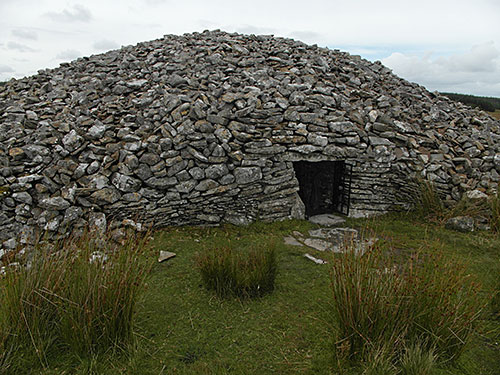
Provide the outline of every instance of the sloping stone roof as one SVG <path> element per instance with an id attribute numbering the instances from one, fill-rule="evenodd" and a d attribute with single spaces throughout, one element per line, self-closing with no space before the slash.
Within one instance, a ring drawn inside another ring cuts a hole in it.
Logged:
<path id="1" fill-rule="evenodd" d="M 432 180 L 449 200 L 457 200 L 465 190 L 494 188 L 500 178 L 500 123 L 484 113 L 455 102 L 396 76 L 379 62 L 373 63 L 347 53 L 308 45 L 289 39 L 212 31 L 178 36 L 173 35 L 62 64 L 59 68 L 42 70 L 36 75 L 0 85 L 0 216 L 2 240 L 35 227 L 53 231 L 82 226 L 89 221 L 143 217 L 159 225 L 182 224 L 216 224 L 223 220 L 243 223 L 258 218 L 271 220 L 291 217 L 298 187 L 291 163 L 298 160 L 345 160 L 353 163 L 353 208 L 381 211 L 403 206 L 410 192 L 407 188 L 410 177 L 418 174 Z"/>

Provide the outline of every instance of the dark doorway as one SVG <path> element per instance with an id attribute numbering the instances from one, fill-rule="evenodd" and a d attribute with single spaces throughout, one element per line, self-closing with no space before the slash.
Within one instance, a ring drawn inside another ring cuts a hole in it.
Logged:
<path id="1" fill-rule="evenodd" d="M 351 170 L 350 166 L 343 161 L 329 161 L 313 162 L 302 161 L 298 162 L 294 162 L 294 170 L 299 183 L 299 195 L 305 205 L 306 215 L 308 217 L 315 215 L 327 213 L 339 212 L 347 215 L 349 207 L 350 179 L 350 174 Z"/>

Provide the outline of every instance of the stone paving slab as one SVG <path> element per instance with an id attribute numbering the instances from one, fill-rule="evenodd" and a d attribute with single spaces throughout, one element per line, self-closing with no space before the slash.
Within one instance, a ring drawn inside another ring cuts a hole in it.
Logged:
<path id="1" fill-rule="evenodd" d="M 308 238 L 304 240 L 304 244 L 307 246 L 319 251 L 326 251 L 328 250 L 333 251 L 334 249 L 334 244 L 331 242 L 320 239 L 314 238 Z"/>
<path id="2" fill-rule="evenodd" d="M 342 217 L 331 214 L 320 214 L 322 215 L 317 215 L 309 217 L 309 221 L 315 224 L 328 227 L 337 226 L 345 223 L 346 220 Z"/>
<path id="3" fill-rule="evenodd" d="M 303 256 L 317 264 L 327 264 L 327 262 L 321 259 L 315 257 L 307 253 Z"/>
<path id="4" fill-rule="evenodd" d="M 160 256 L 159 254 L 158 262 L 160 262 L 160 263 L 170 259 L 176 256 L 176 253 L 171 252 L 167 251 L 160 251 Z"/>
<path id="5" fill-rule="evenodd" d="M 294 237 L 292 236 L 287 236 L 285 237 L 284 238 L 284 242 L 286 245 L 297 246 L 305 246 Z"/>

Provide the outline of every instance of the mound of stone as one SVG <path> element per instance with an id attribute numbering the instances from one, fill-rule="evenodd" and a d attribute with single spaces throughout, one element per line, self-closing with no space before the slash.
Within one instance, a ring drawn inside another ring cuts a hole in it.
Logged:
<path id="1" fill-rule="evenodd" d="M 12 80 L 0 86 L 0 242 L 12 247 L 12 238 L 21 236 L 23 242 L 34 229 L 62 233 L 91 224 L 103 229 L 108 225 L 128 219 L 157 226 L 178 225 L 216 225 L 222 222 L 247 224 L 255 220 L 280 220 L 304 215 L 300 188 L 294 168 L 294 163 L 330 161 L 346 163 L 351 166 L 348 203 L 351 217 L 409 208 L 414 187 L 411 181 L 416 176 L 422 176 L 433 182 L 447 201 L 459 200 L 464 192 L 475 189 L 484 192 L 495 187 L 499 180 L 500 164 L 500 124 L 484 113 L 454 102 L 396 76 L 379 62 L 373 63 L 340 51 L 312 46 L 289 39 L 211 31 L 163 38 L 80 59 L 20 80 Z"/>

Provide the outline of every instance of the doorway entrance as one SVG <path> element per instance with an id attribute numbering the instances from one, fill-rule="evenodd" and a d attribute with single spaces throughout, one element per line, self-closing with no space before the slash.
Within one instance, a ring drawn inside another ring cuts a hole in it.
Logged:
<path id="1" fill-rule="evenodd" d="M 296 177 L 299 183 L 299 195 L 305 205 L 306 217 L 320 214 L 337 212 L 348 215 L 349 211 L 350 197 L 350 189 L 352 166 L 342 161 L 326 161 L 314 162 L 300 161 L 293 164 Z"/>

